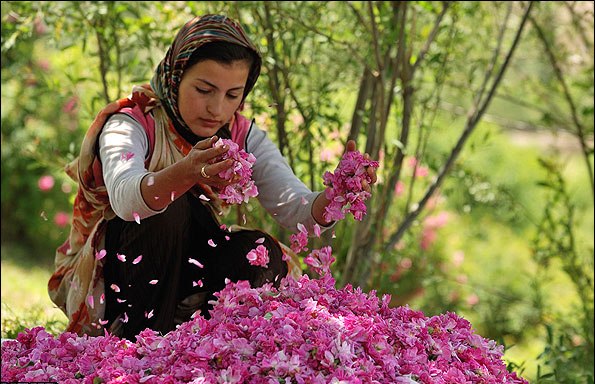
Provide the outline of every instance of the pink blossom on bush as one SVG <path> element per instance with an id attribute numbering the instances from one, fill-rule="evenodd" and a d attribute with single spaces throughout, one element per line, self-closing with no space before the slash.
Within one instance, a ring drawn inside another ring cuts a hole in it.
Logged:
<path id="1" fill-rule="evenodd" d="M 346 213 L 351 212 L 356 220 L 361 221 L 366 213 L 366 208 L 365 201 L 372 195 L 365 191 L 362 184 L 364 180 L 370 184 L 371 180 L 366 170 L 366 167 L 378 168 L 379 164 L 377 161 L 367 160 L 359 151 L 348 151 L 343 156 L 337 167 L 333 173 L 326 171 L 323 177 L 326 186 L 325 195 L 330 202 L 325 209 L 323 216 L 326 221 L 336 221 L 344 218 Z"/>
<path id="2" fill-rule="evenodd" d="M 54 185 L 54 180 L 53 176 L 49 175 L 44 175 L 39 178 L 38 182 L 38 186 L 41 191 L 48 191 L 52 189 Z"/>
<path id="3" fill-rule="evenodd" d="M 70 222 L 70 216 L 66 212 L 60 211 L 55 214 L 54 219 L 54 223 L 59 227 L 63 227 L 67 226 Z"/>
<path id="4" fill-rule="evenodd" d="M 235 176 L 239 176 L 239 180 L 235 183 L 224 187 L 219 193 L 220 198 L 229 204 L 240 204 L 244 202 L 248 202 L 249 198 L 258 196 L 258 190 L 252 178 L 252 167 L 256 160 L 252 154 L 240 149 L 236 143 L 228 139 L 220 139 L 212 145 L 215 147 L 227 145 L 229 149 L 225 154 L 215 160 L 220 161 L 228 159 L 233 159 L 234 163 L 228 170 L 220 172 L 218 176 L 226 180 L 230 180 Z"/>

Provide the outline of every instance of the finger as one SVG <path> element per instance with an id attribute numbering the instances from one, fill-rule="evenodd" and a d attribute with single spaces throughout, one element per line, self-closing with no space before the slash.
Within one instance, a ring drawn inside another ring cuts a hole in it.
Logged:
<path id="1" fill-rule="evenodd" d="M 356 149 L 356 144 L 354 140 L 349 140 L 346 145 L 346 152 L 353 151 L 357 150 Z"/>
<path id="2" fill-rule="evenodd" d="M 216 176 L 220 173 L 227 170 L 233 166 L 234 162 L 234 160 L 230 159 L 226 159 L 226 160 L 207 165 L 205 168 L 205 172 L 207 175 L 214 176 L 218 179 L 218 182 L 223 182 L 228 181 Z"/>
<path id="3" fill-rule="evenodd" d="M 193 148 L 202 150 L 210 148 L 218 139 L 218 137 L 216 136 L 212 136 L 211 138 L 207 138 L 200 141 L 195 144 Z"/>
<path id="4" fill-rule="evenodd" d="M 377 176 L 375 171 L 372 167 L 368 167 L 367 169 L 367 173 L 371 180 L 371 184 L 372 184 L 376 183 L 377 179 Z"/>
<path id="5" fill-rule="evenodd" d="M 212 147 L 205 149 L 202 150 L 201 155 L 201 159 L 205 162 L 209 162 L 214 159 L 224 154 L 229 150 L 229 146 L 227 145 L 221 145 L 223 146 Z"/>
<path id="6" fill-rule="evenodd" d="M 367 181 L 363 180 L 365 181 L 362 181 L 362 189 L 366 192 L 371 193 L 371 188 Z"/>

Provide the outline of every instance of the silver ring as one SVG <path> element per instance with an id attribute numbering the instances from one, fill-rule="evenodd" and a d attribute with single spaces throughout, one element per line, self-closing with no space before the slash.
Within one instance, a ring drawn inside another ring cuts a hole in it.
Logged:
<path id="1" fill-rule="evenodd" d="M 201 172 L 202 177 L 207 179 L 211 177 L 212 176 L 210 176 L 205 173 L 205 169 L 207 165 L 206 163 L 201 169 L 200 174 Z"/>

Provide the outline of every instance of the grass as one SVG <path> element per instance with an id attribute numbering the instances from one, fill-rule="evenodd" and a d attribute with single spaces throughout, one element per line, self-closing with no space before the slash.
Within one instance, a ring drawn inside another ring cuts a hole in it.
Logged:
<path id="1" fill-rule="evenodd" d="M 1 249 L 2 254 L 1 267 L 1 338 L 13 338 L 25 329 L 37 326 L 44 326 L 51 334 L 59 334 L 65 329 L 67 322 L 66 316 L 51 301 L 47 292 L 47 283 L 51 274 L 51 265 L 34 263 L 24 250 L 17 246 L 2 244 Z"/>

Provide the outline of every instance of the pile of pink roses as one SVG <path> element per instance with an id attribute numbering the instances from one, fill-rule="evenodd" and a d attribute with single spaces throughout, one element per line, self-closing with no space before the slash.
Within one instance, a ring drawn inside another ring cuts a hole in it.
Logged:
<path id="1" fill-rule="evenodd" d="M 40 326 L 19 334 L 17 340 L 5 341 L 2 346 L 2 381 L 53 381 L 61 383 L 373 383 L 528 383 L 513 372 L 508 372 L 502 359 L 503 347 L 476 334 L 466 320 L 453 313 L 430 317 L 407 307 L 390 308 L 388 295 L 378 298 L 373 291 L 367 294 L 350 286 L 337 290 L 330 272 L 317 279 L 304 276 L 298 281 L 285 278 L 279 290 L 269 285 L 252 289 L 247 282 L 230 283 L 220 292 L 210 320 L 198 316 L 164 336 L 148 329 L 140 333 L 134 343 L 111 335 L 90 337 L 67 333 L 54 338 Z"/>
<path id="2" fill-rule="evenodd" d="M 311 251 L 303 260 L 318 277 L 303 276 L 297 281 L 289 277 L 283 279 L 278 289 L 269 284 L 253 289 L 247 281 L 230 282 L 219 292 L 209 320 L 199 315 L 163 336 L 147 328 L 139 334 L 134 342 L 108 334 L 94 338 L 66 332 L 54 338 L 40 326 L 23 332 L 15 340 L 3 341 L 1 378 L 3 382 L 114 383 L 334 383 L 528 383 L 513 372 L 508 372 L 503 359 L 503 347 L 476 334 L 468 321 L 452 313 L 429 317 L 407 307 L 390 308 L 390 296 L 377 297 L 375 290 L 368 293 L 349 285 L 337 290 L 330 266 L 334 261 L 330 245 Z M 365 214 L 364 200 L 368 197 L 361 188 L 361 181 L 366 179 L 365 166 L 374 166 L 357 153 L 349 152 L 335 173 L 326 175 L 335 201 L 329 214 L 337 218 L 350 211 L 357 219 Z M 296 252 L 306 250 L 308 231 L 300 224 L 298 234 L 291 239 Z M 258 247 L 247 255 L 251 263 L 266 265 L 269 256 Z M 244 179 L 249 181 L 249 165 L 244 164 Z M 320 227 L 314 227 L 315 236 L 320 236 Z M 354 189 L 357 193 L 350 195 L 345 191 Z"/>

